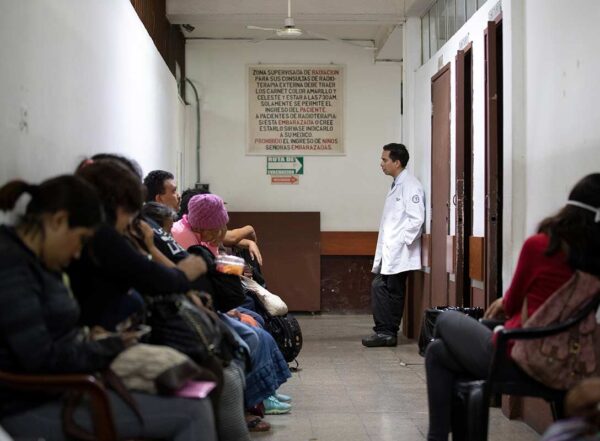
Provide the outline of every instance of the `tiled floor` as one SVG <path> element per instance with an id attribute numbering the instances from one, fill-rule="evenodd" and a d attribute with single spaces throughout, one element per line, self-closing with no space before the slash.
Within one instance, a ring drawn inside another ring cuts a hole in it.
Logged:
<path id="1" fill-rule="evenodd" d="M 419 356 L 415 342 L 404 340 L 395 348 L 377 348 L 367 349 L 362 346 L 360 340 L 371 332 L 372 321 L 369 315 L 322 315 L 318 316 L 298 316 L 304 339 L 304 345 L 299 360 L 301 371 L 293 374 L 293 378 L 281 387 L 280 392 L 293 396 L 293 412 L 287 415 L 266 417 L 273 427 L 270 432 L 252 434 L 253 440 L 302 441 L 401 441 L 424 440 L 427 429 L 427 402 L 423 358 Z M 507 420 L 498 409 L 491 409 L 489 441 L 537 441 L 539 437 L 532 429 L 520 422 Z"/>

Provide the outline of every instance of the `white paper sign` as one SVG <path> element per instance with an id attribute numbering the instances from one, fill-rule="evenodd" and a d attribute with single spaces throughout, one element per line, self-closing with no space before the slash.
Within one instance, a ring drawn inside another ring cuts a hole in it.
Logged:
<path id="1" fill-rule="evenodd" d="M 248 70 L 248 154 L 265 155 L 343 155 L 343 92 L 344 68 L 339 65 L 249 65 Z"/>

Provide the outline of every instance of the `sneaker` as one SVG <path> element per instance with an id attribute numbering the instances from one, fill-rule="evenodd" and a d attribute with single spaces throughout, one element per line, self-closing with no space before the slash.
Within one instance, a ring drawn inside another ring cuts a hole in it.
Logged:
<path id="1" fill-rule="evenodd" d="M 276 396 L 271 396 L 264 400 L 263 402 L 265 409 L 265 415 L 274 415 L 285 414 L 290 412 L 292 407 L 289 403 L 283 403 L 277 400 Z"/>
<path id="2" fill-rule="evenodd" d="M 362 339 L 363 346 L 370 347 L 392 347 L 397 346 L 397 337 L 391 335 L 376 333 L 368 337 Z"/>
<path id="3" fill-rule="evenodd" d="M 292 401 L 292 397 L 287 395 L 276 392 L 274 396 L 277 400 L 283 403 L 288 403 Z"/>

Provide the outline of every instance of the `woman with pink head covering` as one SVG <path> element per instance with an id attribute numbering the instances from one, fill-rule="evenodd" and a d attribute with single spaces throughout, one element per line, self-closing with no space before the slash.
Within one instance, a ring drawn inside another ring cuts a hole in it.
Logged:
<path id="1" fill-rule="evenodd" d="M 190 199 L 188 205 L 188 213 L 183 215 L 181 220 L 174 224 L 171 233 L 177 242 L 185 249 L 197 245 L 202 245 L 210 249 L 216 257 L 219 246 L 225 241 L 226 246 L 235 246 L 248 249 L 252 258 L 262 265 L 262 257 L 258 248 L 254 231 L 250 226 L 228 231 L 227 226 L 229 217 L 223 201 L 219 196 L 212 194 L 197 194 Z"/>
<path id="2" fill-rule="evenodd" d="M 265 330 L 260 327 L 253 327 L 239 321 L 241 314 L 235 310 L 230 310 L 227 315 L 221 314 L 222 319 L 245 341 L 249 348 L 252 368 L 246 374 L 246 380 L 245 403 L 247 408 L 251 408 L 263 402 L 266 414 L 279 414 L 288 413 L 292 406 L 288 403 L 279 401 L 278 397 L 290 400 L 287 396 L 276 393 L 277 388 L 291 376 L 289 369 L 273 337 Z M 171 231 L 172 235 L 181 246 L 187 249 L 193 246 L 200 245 L 207 247 L 216 257 L 227 232 L 228 214 L 222 199 L 218 196 L 213 194 L 199 194 L 192 197 L 189 202 L 187 215 L 183 215 L 181 220 L 175 223 Z M 260 264 L 260 255 L 254 241 L 244 239 L 237 243 L 243 247 L 245 242 L 250 243 L 248 247 L 252 256 L 257 258 Z M 251 430 L 260 431 L 267 429 L 256 429 L 255 419 L 249 426 Z"/>
<path id="3" fill-rule="evenodd" d="M 219 196 L 212 194 L 200 194 L 193 197 L 189 202 L 187 215 L 183 215 L 182 219 L 174 224 L 172 230 L 172 235 L 180 245 L 186 249 L 196 245 L 203 245 L 210 249 L 214 255 L 218 255 L 218 247 L 222 242 L 227 231 L 227 225 L 229 218 L 227 211 L 222 200 Z"/>

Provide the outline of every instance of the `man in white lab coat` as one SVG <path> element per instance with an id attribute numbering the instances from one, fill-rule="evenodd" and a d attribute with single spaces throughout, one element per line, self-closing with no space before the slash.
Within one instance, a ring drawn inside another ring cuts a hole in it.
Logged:
<path id="1" fill-rule="evenodd" d="M 424 195 L 421 183 L 405 169 L 409 159 L 408 151 L 403 144 L 391 143 L 383 147 L 381 162 L 382 171 L 393 178 L 393 183 L 387 194 L 380 225 L 374 263 L 372 271 L 375 275 L 371 290 L 371 299 L 374 322 L 374 334 L 361 340 L 362 344 L 367 347 L 396 346 L 399 327 L 403 315 L 407 276 L 409 271 L 421 269 L 421 234 L 425 216 Z"/>

